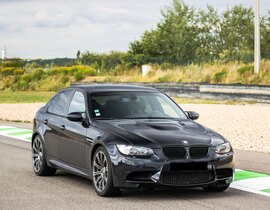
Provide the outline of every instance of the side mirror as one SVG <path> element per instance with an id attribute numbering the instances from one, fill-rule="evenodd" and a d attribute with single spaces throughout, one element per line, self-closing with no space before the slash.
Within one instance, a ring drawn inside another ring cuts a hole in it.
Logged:
<path id="1" fill-rule="evenodd" d="M 84 113 L 76 112 L 71 112 L 73 113 L 69 113 L 67 116 L 67 119 L 71 121 L 77 121 L 78 122 L 79 121 L 83 121 L 84 119 L 82 115 Z"/>
<path id="2" fill-rule="evenodd" d="M 197 112 L 191 111 L 186 111 L 186 113 L 191 120 L 197 120 L 199 118 L 199 114 Z"/>

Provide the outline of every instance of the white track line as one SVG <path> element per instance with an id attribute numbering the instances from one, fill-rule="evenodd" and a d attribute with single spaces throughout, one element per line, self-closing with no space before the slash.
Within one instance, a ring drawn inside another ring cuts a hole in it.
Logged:
<path id="1" fill-rule="evenodd" d="M 32 137 L 32 133 L 28 133 L 30 134 L 25 134 L 17 135 L 17 138 L 23 139 L 30 138 Z"/>
<path id="2" fill-rule="evenodd" d="M 243 187 L 254 190 L 259 190 L 270 189 L 270 176 L 268 177 L 262 177 L 246 179 L 233 182 L 232 186 Z"/>
<path id="3" fill-rule="evenodd" d="M 0 128 L 15 128 L 12 126 L 0 126 Z"/>
<path id="4" fill-rule="evenodd" d="M 235 183 L 238 181 L 234 182 L 229 186 L 232 188 L 239 190 L 248 192 L 252 193 L 266 196 L 270 197 L 270 193 L 268 193 L 260 191 L 253 189 L 248 188 L 248 187 L 243 186 L 239 186 Z"/>

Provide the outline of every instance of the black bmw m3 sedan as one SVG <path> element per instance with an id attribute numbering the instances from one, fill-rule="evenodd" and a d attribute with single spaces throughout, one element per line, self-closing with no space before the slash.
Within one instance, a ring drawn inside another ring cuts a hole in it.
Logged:
<path id="1" fill-rule="evenodd" d="M 178 187 L 202 187 L 205 191 L 218 192 L 225 191 L 233 180 L 234 169 L 233 150 L 228 140 L 216 132 L 193 121 L 200 117 L 196 112 L 184 111 L 167 95 L 153 88 L 137 86 L 121 85 L 74 85 L 59 92 L 43 107 L 36 113 L 32 139 L 32 163 L 34 172 L 39 176 L 53 175 L 59 169 L 91 179 L 98 196 L 113 196 L 119 194 L 123 188 L 136 188 L 169 186 Z"/>

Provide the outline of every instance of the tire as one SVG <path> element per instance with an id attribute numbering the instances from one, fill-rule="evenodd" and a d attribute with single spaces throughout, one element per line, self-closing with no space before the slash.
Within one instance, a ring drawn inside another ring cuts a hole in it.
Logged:
<path id="1" fill-rule="evenodd" d="M 119 195 L 121 192 L 118 188 L 114 187 L 113 179 L 112 164 L 110 160 L 109 154 L 105 148 L 101 146 L 95 152 L 92 162 L 92 178 L 94 187 L 96 192 L 99 196 L 106 197 L 110 197 Z"/>
<path id="2" fill-rule="evenodd" d="M 46 159 L 44 149 L 44 144 L 39 135 L 38 135 L 34 138 L 32 146 L 32 166 L 34 171 L 37 176 L 51 176 L 55 174 L 56 170 L 57 169 L 48 166 L 46 162 Z"/>
<path id="3" fill-rule="evenodd" d="M 205 187 L 202 188 L 207 192 L 223 192 L 229 188 L 230 184 L 216 183 L 214 183 L 209 185 Z"/>

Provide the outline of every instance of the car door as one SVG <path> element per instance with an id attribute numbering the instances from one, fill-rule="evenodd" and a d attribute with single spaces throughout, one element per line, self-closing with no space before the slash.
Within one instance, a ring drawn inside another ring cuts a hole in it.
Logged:
<path id="1" fill-rule="evenodd" d="M 63 126 L 66 128 L 63 130 L 61 130 L 60 151 L 60 156 L 61 160 L 72 165 L 84 168 L 86 168 L 85 152 L 86 134 L 86 127 L 85 127 L 83 122 L 76 122 L 68 120 L 66 116 L 64 119 L 63 117 Z M 75 112 L 84 113 L 86 112 L 86 102 L 84 94 L 80 91 L 75 91 L 70 103 L 67 114 Z"/>
<path id="2" fill-rule="evenodd" d="M 62 120 L 66 113 L 68 106 L 67 106 L 69 101 L 72 94 L 72 91 L 65 91 L 61 92 L 57 95 L 49 102 L 46 113 L 44 115 L 43 122 L 46 126 L 46 130 L 44 133 L 44 137 L 46 148 L 46 153 L 50 156 L 56 159 L 60 159 L 59 148 L 59 138 L 60 138 L 59 134 L 62 129 L 62 124 L 63 124 Z"/>

